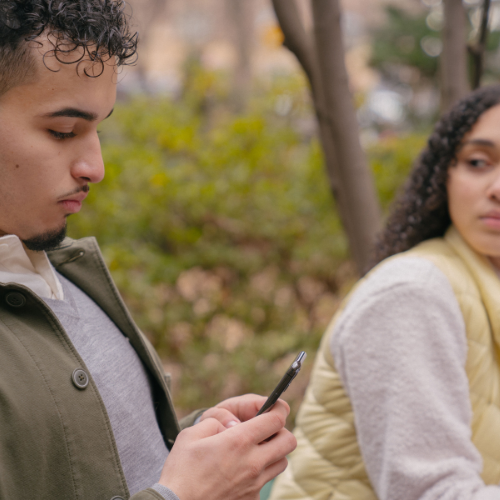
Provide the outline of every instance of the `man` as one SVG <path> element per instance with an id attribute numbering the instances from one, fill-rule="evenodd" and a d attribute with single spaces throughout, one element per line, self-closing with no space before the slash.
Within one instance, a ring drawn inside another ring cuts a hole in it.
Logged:
<path id="1" fill-rule="evenodd" d="M 132 321 L 112 281 L 93 237 L 75 241 L 65 238 L 66 217 L 78 212 L 91 184 L 100 182 L 105 173 L 96 126 L 112 113 L 115 100 L 117 67 L 128 62 L 136 50 L 136 35 L 129 31 L 121 0 L 0 0 L 0 499 L 113 500 L 127 499 L 220 500 L 256 500 L 261 487 L 286 468 L 286 456 L 296 445 L 294 437 L 283 427 L 289 408 L 281 401 L 269 413 L 253 418 L 265 398 L 252 395 L 227 400 L 216 407 L 187 417 L 178 427 L 159 358 Z"/>

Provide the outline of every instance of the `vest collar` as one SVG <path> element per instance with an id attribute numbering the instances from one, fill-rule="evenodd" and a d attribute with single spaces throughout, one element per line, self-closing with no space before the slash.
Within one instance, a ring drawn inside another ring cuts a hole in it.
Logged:
<path id="1" fill-rule="evenodd" d="M 486 309 L 496 343 L 500 345 L 500 303 L 498 299 L 500 296 L 500 281 L 491 263 L 487 257 L 479 254 L 470 247 L 461 236 L 456 227 L 452 225 L 445 234 L 444 239 L 447 244 L 456 252 L 470 273 L 478 288 L 483 303 Z"/>

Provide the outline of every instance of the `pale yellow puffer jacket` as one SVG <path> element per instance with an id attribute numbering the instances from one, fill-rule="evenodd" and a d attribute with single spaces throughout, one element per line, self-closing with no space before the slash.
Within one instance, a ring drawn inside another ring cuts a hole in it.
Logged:
<path id="1" fill-rule="evenodd" d="M 331 356 L 329 339 L 341 309 L 333 319 L 324 337 L 316 358 L 309 386 L 297 417 L 297 425 L 294 433 L 298 441 L 298 448 L 290 455 L 288 469 L 277 479 L 269 500 L 369 500 L 377 498 L 368 478 L 357 442 L 353 411 Z M 472 441 L 482 455 L 484 466 L 481 476 L 486 484 L 500 484 L 500 282 L 488 260 L 475 252 L 465 243 L 456 229 L 452 226 L 443 237 L 424 242 L 407 252 L 391 257 L 395 259 L 401 256 L 423 257 L 432 261 L 449 279 L 463 315 L 466 328 L 468 351 L 466 365 L 473 414 L 472 423 Z"/>

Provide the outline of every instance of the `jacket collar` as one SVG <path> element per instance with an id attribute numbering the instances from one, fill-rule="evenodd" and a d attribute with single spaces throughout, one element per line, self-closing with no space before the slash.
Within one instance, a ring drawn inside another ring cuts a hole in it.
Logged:
<path id="1" fill-rule="evenodd" d="M 171 448 L 179 430 L 178 424 L 170 397 L 162 365 L 151 344 L 147 341 L 134 322 L 117 289 L 105 264 L 96 240 L 93 236 L 77 240 L 65 239 L 58 248 L 47 253 L 52 265 L 62 274 L 93 299 L 127 337 L 144 364 L 152 374 L 163 391 L 165 399 L 161 398 L 159 402 L 161 427 L 166 433 L 166 445 Z"/>
<path id="2" fill-rule="evenodd" d="M 123 302 L 119 293 L 106 267 L 95 237 L 88 237 L 77 240 L 66 238 L 57 249 L 47 252 L 49 259 L 56 270 L 70 280 L 96 302 L 126 336 L 133 342 L 137 339 L 139 332 Z"/>

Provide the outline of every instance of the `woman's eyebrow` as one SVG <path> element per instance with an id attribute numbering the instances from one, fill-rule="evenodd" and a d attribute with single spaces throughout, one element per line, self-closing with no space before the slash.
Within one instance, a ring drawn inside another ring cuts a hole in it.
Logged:
<path id="1" fill-rule="evenodd" d="M 493 141 L 485 139 L 473 139 L 465 141 L 461 144 L 461 148 L 467 145 L 476 145 L 494 148 L 496 145 Z"/>

